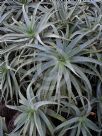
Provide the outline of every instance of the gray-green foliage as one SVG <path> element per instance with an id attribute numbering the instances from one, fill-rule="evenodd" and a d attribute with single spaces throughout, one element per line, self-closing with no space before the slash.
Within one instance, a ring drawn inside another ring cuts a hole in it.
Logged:
<path id="1" fill-rule="evenodd" d="M 97 2 L 93 1 L 87 2 L 83 2 L 64 0 L 43 0 L 34 2 L 31 0 L 5 0 L 0 3 L 0 99 L 6 101 L 14 101 L 16 105 L 7 105 L 9 108 L 14 109 L 20 112 L 15 121 L 15 128 L 9 135 L 7 131 L 5 135 L 30 136 L 64 136 L 64 134 L 71 136 L 90 136 L 94 135 L 101 136 L 102 134 L 101 130 L 102 126 L 102 105 L 101 107 L 102 99 L 102 53 L 102 1 Z M 1 133 L 3 132 L 2 127 L 2 121 L 1 124 Z M 94 113 L 97 116 L 93 116 Z"/>
<path id="2" fill-rule="evenodd" d="M 59 136 L 62 136 L 69 130 L 72 132 L 68 135 L 73 136 L 73 135 L 75 136 L 79 136 L 81 134 L 83 136 L 88 136 L 88 135 L 92 136 L 92 135 L 90 131 L 91 130 L 92 130 L 99 133 L 100 132 L 102 131 L 97 127 L 97 126 L 92 120 L 88 119 L 88 117 L 92 109 L 92 108 L 89 101 L 87 99 L 87 104 L 83 106 L 85 107 L 80 109 L 77 107 L 75 106 L 77 105 L 72 106 L 72 105 L 66 102 L 61 102 L 63 103 L 67 106 L 65 108 L 67 107 L 71 110 L 69 111 L 73 110 L 74 111 L 70 114 L 74 115 L 72 116 L 66 121 L 61 124 L 55 128 L 55 132 L 61 132 L 57 135 Z"/>
<path id="3" fill-rule="evenodd" d="M 46 116 L 44 112 L 47 110 L 45 108 L 45 111 L 43 111 L 45 106 L 48 105 L 52 104 L 53 105 L 58 103 L 56 103 L 51 101 L 43 100 L 45 101 L 41 100 L 40 99 L 40 98 L 36 96 L 35 97 L 32 90 L 28 90 L 27 93 L 27 100 L 20 92 L 20 98 L 19 103 L 22 105 L 18 106 L 7 106 L 9 107 L 16 110 L 20 111 L 21 113 L 17 118 L 15 121 L 16 128 L 15 128 L 13 132 L 17 131 L 18 130 L 22 127 L 21 131 L 20 132 L 21 134 L 26 135 L 34 136 L 35 135 L 45 136 L 47 131 L 46 130 L 46 126 L 50 132 L 50 133 L 52 136 L 54 135 L 53 130 L 54 130 L 52 125 L 49 120 Z M 30 129 L 29 131 L 27 130 Z M 37 128 L 37 132 L 36 130 Z M 41 108 L 42 107 L 44 108 Z"/>
<path id="4" fill-rule="evenodd" d="M 6 125 L 5 122 L 5 118 L 4 118 L 0 116 L 0 136 L 4 136 L 4 135 L 3 131 L 7 131 Z"/>

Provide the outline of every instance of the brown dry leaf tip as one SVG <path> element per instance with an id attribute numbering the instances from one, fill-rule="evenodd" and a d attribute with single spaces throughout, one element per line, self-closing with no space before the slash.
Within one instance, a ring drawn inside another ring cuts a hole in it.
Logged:
<path id="1" fill-rule="evenodd" d="M 94 112 L 90 112 L 90 115 L 94 117 L 95 119 L 96 117 L 96 113 Z"/>

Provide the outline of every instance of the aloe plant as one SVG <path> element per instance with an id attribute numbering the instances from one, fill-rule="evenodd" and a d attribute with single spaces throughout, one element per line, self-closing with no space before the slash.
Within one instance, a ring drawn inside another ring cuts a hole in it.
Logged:
<path id="1" fill-rule="evenodd" d="M 83 44 L 82 45 L 81 43 L 79 48 L 76 43 L 75 44 L 73 39 L 69 44 L 63 41 L 59 40 L 57 40 L 56 44 L 52 44 L 51 46 L 45 46 L 43 47 L 42 45 L 36 46 L 35 44 L 34 48 L 38 50 L 33 60 L 31 58 L 31 62 L 29 59 L 30 62 L 35 63 L 37 64 L 34 68 L 29 69 L 26 74 L 22 77 L 22 79 L 28 75 L 29 75 L 34 72 L 33 77 L 29 86 L 31 86 L 38 78 L 41 75 L 43 79 L 42 84 L 39 89 L 37 93 L 42 94 L 48 97 L 49 95 L 49 97 L 54 94 L 60 98 L 61 93 L 63 96 L 63 92 L 61 92 L 61 84 L 63 87 L 63 84 L 66 85 L 66 93 L 70 98 L 74 98 L 75 97 L 73 92 L 72 89 L 72 84 L 73 84 L 79 96 L 82 96 L 82 93 L 78 79 L 79 78 L 81 79 L 85 86 L 87 86 L 87 91 L 88 95 L 90 95 L 92 90 L 91 87 L 91 85 L 85 73 L 89 72 L 87 68 L 85 69 L 82 68 L 81 65 L 91 64 L 95 64 L 102 65 L 102 63 L 90 57 L 81 55 L 84 49 L 85 49 L 92 44 L 93 41 L 94 43 L 94 39 L 88 41 Z M 56 90 L 55 92 L 53 91 Z"/>
<path id="2" fill-rule="evenodd" d="M 37 133 L 41 136 L 45 136 L 46 134 L 46 128 L 48 128 L 50 132 L 51 135 L 54 135 L 53 130 L 53 126 L 51 122 L 49 120 L 46 115 L 46 111 L 45 113 L 44 108 L 45 105 L 49 105 L 50 103 L 50 105 L 57 104 L 57 103 L 50 101 L 43 101 L 39 100 L 39 97 L 35 96 L 34 95 L 32 91 L 33 90 L 29 90 L 28 92 L 27 90 L 27 98 L 26 98 L 20 93 L 19 92 L 20 96 L 20 100 L 18 101 L 22 104 L 19 106 L 8 106 L 8 107 L 13 109 L 16 110 L 20 111 L 21 113 L 17 118 L 15 121 L 16 129 L 15 127 L 14 132 L 20 129 L 20 133 L 24 135 L 28 134 L 30 136 L 37 135 Z"/>
<path id="3" fill-rule="evenodd" d="M 23 21 L 18 21 L 13 18 L 13 24 L 5 24 L 5 28 L 8 28 L 8 31 L 10 31 L 9 35 L 8 33 L 3 36 L 0 38 L 0 42 L 25 42 L 25 41 L 30 43 L 34 42 L 38 42 L 37 41 L 41 43 L 42 44 L 44 44 L 41 39 L 40 34 L 41 36 L 41 32 L 44 36 L 44 30 L 48 29 L 47 30 L 48 32 L 49 27 L 53 27 L 53 23 L 50 22 L 50 24 L 48 21 L 50 18 L 52 14 L 51 11 L 53 10 L 49 10 L 48 13 L 47 13 L 43 15 L 40 13 L 41 14 L 40 18 L 36 16 L 37 12 L 37 11 L 39 8 L 40 3 L 38 3 L 34 11 L 32 16 L 30 16 L 31 18 L 30 20 L 29 17 L 26 12 L 23 4 L 22 8 L 23 16 Z M 59 37 L 59 36 L 52 34 L 54 33 L 50 33 L 46 36 L 53 37 Z"/>
<path id="4" fill-rule="evenodd" d="M 87 104 L 84 108 L 83 106 L 83 110 L 78 108 L 77 106 L 72 106 L 69 104 L 65 102 L 64 103 L 66 108 L 72 108 L 74 112 L 74 116 L 72 113 L 72 117 L 71 117 L 66 121 L 55 128 L 55 132 L 58 133 L 58 136 L 62 136 L 67 132 L 69 132 L 69 135 L 71 136 L 75 135 L 73 136 L 80 136 L 80 135 L 84 136 L 88 136 L 88 135 L 92 136 L 91 132 L 89 131 L 92 130 L 93 130 L 98 133 L 101 132 L 101 131 L 96 124 L 91 121 L 88 117 L 90 115 L 91 111 L 91 106 L 89 101 L 87 100 L 88 103 Z"/>

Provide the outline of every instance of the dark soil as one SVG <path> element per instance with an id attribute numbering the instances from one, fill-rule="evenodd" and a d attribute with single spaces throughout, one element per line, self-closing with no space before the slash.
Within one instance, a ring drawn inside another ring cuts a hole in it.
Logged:
<path id="1" fill-rule="evenodd" d="M 0 115 L 1 117 L 5 117 L 6 126 L 9 133 L 15 128 L 14 123 L 15 120 L 20 113 L 18 111 L 10 109 L 7 107 L 6 107 L 4 103 L 0 103 Z"/>

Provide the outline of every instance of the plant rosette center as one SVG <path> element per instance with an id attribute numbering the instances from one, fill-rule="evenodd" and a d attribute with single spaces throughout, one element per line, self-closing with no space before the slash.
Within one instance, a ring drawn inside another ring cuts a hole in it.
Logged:
<path id="1" fill-rule="evenodd" d="M 58 53 L 57 58 L 58 63 L 62 64 L 62 65 L 66 64 L 67 61 L 68 63 L 68 57 L 67 57 L 64 55 Z"/>
<path id="2" fill-rule="evenodd" d="M 29 27 L 28 29 L 27 27 L 26 33 L 28 37 L 33 38 L 35 37 L 35 33 L 33 28 Z"/>
<path id="3" fill-rule="evenodd" d="M 32 117 L 36 111 L 37 110 L 30 108 L 32 109 L 28 109 L 27 112 L 29 117 Z"/>
<path id="4" fill-rule="evenodd" d="M 83 117 L 79 117 L 79 122 L 82 124 L 84 124 L 86 120 L 86 117 L 82 116 Z"/>

